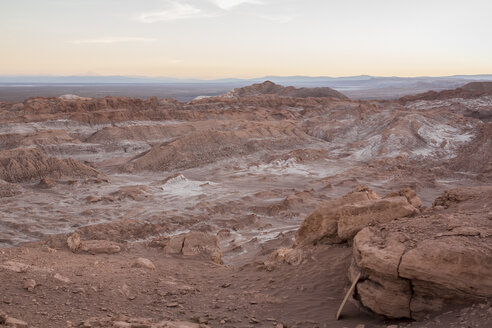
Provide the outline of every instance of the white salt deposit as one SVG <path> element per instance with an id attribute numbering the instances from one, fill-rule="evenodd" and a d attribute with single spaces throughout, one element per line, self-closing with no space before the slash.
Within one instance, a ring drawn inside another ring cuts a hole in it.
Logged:
<path id="1" fill-rule="evenodd" d="M 92 98 L 77 96 L 79 95 L 70 94 L 67 94 L 60 96 L 59 99 L 66 100 L 88 100 L 92 99 Z"/>
<path id="2" fill-rule="evenodd" d="M 181 197 L 185 197 L 196 196 L 204 194 L 207 187 L 216 185 L 218 184 L 208 181 L 196 181 L 187 179 L 184 175 L 180 174 L 168 180 L 161 187 L 164 195 Z"/>

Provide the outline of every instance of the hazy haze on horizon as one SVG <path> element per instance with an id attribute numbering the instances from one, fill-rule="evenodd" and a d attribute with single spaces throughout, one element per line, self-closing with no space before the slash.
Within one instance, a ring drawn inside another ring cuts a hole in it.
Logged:
<path id="1" fill-rule="evenodd" d="M 70 75 L 81 74 L 116 75 L 168 76 L 184 78 L 249 78 L 270 75 L 344 76 L 366 74 L 382 76 L 427 76 L 492 73 L 492 43 L 488 41 L 492 30 L 492 2 L 488 0 L 451 1 L 351 0 L 342 1 L 314 0 L 102 0 L 17 0 L 0 2 L 0 40 L 2 47 L 0 54 L 0 74 L 16 75 L 35 74 Z"/>

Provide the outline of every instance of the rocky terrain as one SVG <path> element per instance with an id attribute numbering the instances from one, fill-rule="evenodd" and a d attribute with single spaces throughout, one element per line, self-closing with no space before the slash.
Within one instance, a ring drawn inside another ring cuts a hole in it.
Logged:
<path id="1" fill-rule="evenodd" d="M 19 103 L 0 102 L 0 327 L 429 327 L 486 327 L 492 318 L 491 302 L 492 292 L 492 83 L 471 83 L 459 89 L 409 96 L 393 101 L 355 101 L 330 88 L 298 89 L 267 82 L 233 90 L 223 95 L 184 102 L 153 97 L 146 100 L 122 97 L 91 98 L 68 95 L 57 98 L 31 98 Z M 352 283 L 354 287 L 338 321 L 336 313 Z"/>

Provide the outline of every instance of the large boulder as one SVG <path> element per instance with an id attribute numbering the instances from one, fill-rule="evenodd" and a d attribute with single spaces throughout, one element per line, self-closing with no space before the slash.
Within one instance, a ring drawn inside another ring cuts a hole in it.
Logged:
<path id="1" fill-rule="evenodd" d="M 461 200 L 445 210 L 438 204 L 432 214 L 393 221 L 384 225 L 368 227 L 360 231 L 353 240 L 353 262 L 348 274 L 352 281 L 359 271 L 364 278 L 357 285 L 357 297 L 363 305 L 380 314 L 394 318 L 409 318 L 420 319 L 430 312 L 441 311 L 452 305 L 485 300 L 492 297 L 492 229 L 490 225 L 492 206 L 492 187 L 475 188 L 475 198 L 472 192 L 474 188 L 467 188 L 461 195 L 459 190 L 448 191 L 438 199 L 444 199 L 451 193 Z"/>
<path id="2" fill-rule="evenodd" d="M 413 190 L 408 188 L 389 194 L 383 198 L 366 186 L 359 186 L 351 192 L 344 196 L 327 202 L 321 205 L 305 219 L 300 228 L 297 235 L 295 245 L 300 246 L 311 244 L 326 243 L 341 243 L 347 241 L 351 241 L 360 230 L 367 226 L 375 224 L 388 222 L 395 219 L 410 216 L 419 213 L 419 209 L 421 202 Z"/>
<path id="3" fill-rule="evenodd" d="M 203 232 L 194 231 L 169 237 L 159 237 L 150 242 L 150 246 L 162 247 L 165 253 L 169 254 L 182 255 L 192 257 L 204 257 L 222 265 L 222 254 L 218 239 L 216 236 Z"/>

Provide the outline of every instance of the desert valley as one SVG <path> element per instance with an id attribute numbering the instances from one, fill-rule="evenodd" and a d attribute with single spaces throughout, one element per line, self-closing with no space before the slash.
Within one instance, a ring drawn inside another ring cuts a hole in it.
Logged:
<path id="1" fill-rule="evenodd" d="M 331 88 L 288 88 L 268 81 L 232 90 L 222 95 L 181 102 L 173 99 L 113 97 L 91 98 L 72 95 L 0 103 L 0 327 L 445 327 L 486 327 L 492 319 L 492 82 L 473 82 L 456 89 L 407 96 L 394 100 L 352 100 Z M 335 316 L 348 290 L 349 298 L 338 321 Z"/>

